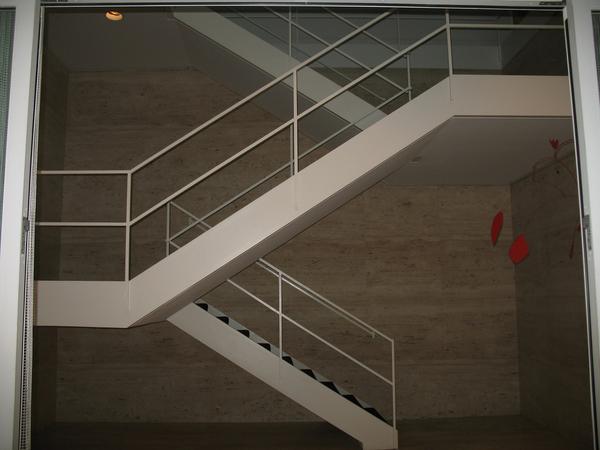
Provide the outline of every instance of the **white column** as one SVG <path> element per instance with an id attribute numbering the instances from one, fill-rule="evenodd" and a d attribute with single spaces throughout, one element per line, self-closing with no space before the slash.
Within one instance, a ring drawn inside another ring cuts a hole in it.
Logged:
<path id="1" fill-rule="evenodd" d="M 32 140 L 34 92 L 39 25 L 39 0 L 0 0 L 0 7 L 12 7 L 16 8 L 8 119 L 4 188 L 3 193 L 0 251 L 0 354 L 2 359 L 0 366 L 0 438 L 0 448 L 7 449 L 16 448 L 17 442 L 22 359 L 21 355 L 22 327 L 25 269 L 25 258 L 22 252 L 23 217 L 28 214 L 28 205 Z"/>

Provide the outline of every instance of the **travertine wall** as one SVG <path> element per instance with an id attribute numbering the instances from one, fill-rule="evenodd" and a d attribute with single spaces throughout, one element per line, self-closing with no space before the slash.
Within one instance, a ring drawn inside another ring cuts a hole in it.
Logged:
<path id="1" fill-rule="evenodd" d="M 510 192 L 508 187 L 401 187 L 380 183 L 267 257 L 295 277 L 396 339 L 397 401 L 400 418 L 516 414 L 519 410 L 517 346 L 513 268 L 505 256 L 510 240 Z M 316 420 L 311 415 L 168 324 L 162 323 L 131 330 L 58 329 L 57 370 L 57 421 L 271 421 Z M 198 71 L 179 72 L 70 74 L 68 94 L 68 112 L 64 168 L 129 168 L 238 98 Z M 140 203 L 149 203 L 248 141 L 257 131 L 276 126 L 279 120 L 254 106 L 234 120 L 235 131 L 215 130 L 208 141 L 193 142 L 150 171 L 134 193 Z M 286 312 L 373 367 L 389 373 L 388 348 L 286 288 Z M 291 328 L 285 327 L 286 350 L 384 411 L 389 413 L 389 392 L 364 373 Z M 72 236 L 62 236 L 60 276 L 72 278 L 118 279 L 121 274 L 121 236 Z M 269 143 L 263 153 L 209 185 L 203 185 L 183 201 L 187 207 L 217 204 L 250 181 L 249 174 L 268 172 L 290 153 L 286 133 Z M 81 217 L 93 198 L 100 198 L 93 214 L 119 214 L 108 207 L 123 195 L 120 187 L 73 179 L 65 182 L 61 217 Z M 208 300 L 269 340 L 276 337 L 276 319 L 225 285 L 207 296 Z M 140 270 L 164 252 L 164 226 L 158 213 L 145 232 L 134 238 L 142 251 L 132 264 Z M 239 282 L 272 302 L 277 289 L 273 279 L 253 268 L 237 276 Z M 498 249 L 489 244 L 489 222 L 499 208 L 506 211 L 508 223 Z"/>
<path id="2" fill-rule="evenodd" d="M 530 245 L 530 257 L 515 268 L 518 322 L 521 407 L 524 415 L 569 437 L 577 444 L 574 448 L 592 449 L 586 313 L 580 234 L 576 228 L 579 222 L 578 197 L 573 155 L 563 161 L 566 167 L 556 163 L 540 172 L 535 181 L 530 177 L 511 185 L 514 233 L 524 233 Z M 571 259 L 570 254 L 572 242 L 574 251 Z"/>

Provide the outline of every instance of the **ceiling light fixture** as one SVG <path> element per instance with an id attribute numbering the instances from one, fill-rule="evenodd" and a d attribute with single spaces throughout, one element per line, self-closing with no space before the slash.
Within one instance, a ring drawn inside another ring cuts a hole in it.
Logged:
<path id="1" fill-rule="evenodd" d="M 121 21 L 123 18 L 123 14 L 117 11 L 108 11 L 105 13 L 105 17 L 109 20 L 114 21 Z"/>

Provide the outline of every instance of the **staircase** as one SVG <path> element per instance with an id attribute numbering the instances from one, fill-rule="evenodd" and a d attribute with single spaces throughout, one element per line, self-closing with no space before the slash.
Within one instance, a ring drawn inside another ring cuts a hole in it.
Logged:
<path id="1" fill-rule="evenodd" d="M 364 449 L 389 449 L 397 447 L 397 431 L 379 413 L 375 408 L 345 390 L 334 382 L 303 364 L 276 346 L 268 342 L 222 312 L 206 303 L 201 301 L 189 305 L 169 318 L 170 322 L 269 385 L 361 442 Z"/>
<path id="2" fill-rule="evenodd" d="M 126 178 L 127 190 L 126 215 L 122 222 L 107 223 L 39 222 L 37 226 L 99 226 L 122 227 L 126 238 L 124 279 L 115 281 L 83 281 L 37 280 L 37 325 L 103 327 L 127 327 L 166 320 L 319 416 L 360 441 L 364 449 L 397 448 L 394 352 L 395 341 L 263 259 L 262 257 L 421 153 L 425 137 L 456 116 L 477 118 L 483 116 L 567 116 L 571 113 L 566 80 L 560 77 L 521 77 L 454 75 L 449 64 L 449 76 L 418 96 L 413 96 L 410 84 L 403 87 L 393 80 L 394 93 L 373 105 L 356 94 L 370 77 L 385 78 L 385 69 L 401 59 L 408 61 L 411 54 L 435 38 L 446 36 L 450 48 L 450 21 L 372 67 L 366 66 L 363 73 L 339 86 L 311 69 L 315 63 L 353 38 L 366 32 L 393 12 L 386 11 L 362 25 L 353 25 L 351 32 L 301 61 L 287 59 L 291 68 L 271 67 L 268 58 L 258 58 L 257 67 L 269 80 L 249 95 L 129 170 L 102 173 Z M 137 173 L 217 123 L 227 120 L 237 109 L 254 102 L 276 111 L 283 123 L 140 213 L 133 214 L 132 184 Z M 391 377 L 376 371 L 284 313 L 283 286 L 289 286 L 372 336 L 378 336 L 390 345 Z M 284 324 L 297 328 L 390 387 L 391 417 L 387 417 L 334 381 L 301 363 L 284 349 L 282 338 Z M 271 173 L 258 175 L 256 180 L 216 208 L 200 212 L 182 207 L 179 200 L 206 180 L 232 166 L 280 133 L 290 133 L 289 160 Z M 206 295 L 221 283 L 228 283 L 278 317 L 279 342 L 268 342 L 207 302 Z M 210 40 L 236 53 L 237 62 L 249 57 L 248 48 L 262 48 L 266 55 L 275 55 L 278 49 L 270 49 L 239 27 L 207 10 L 181 14 L 176 17 L 195 32 L 206 32 Z M 135 276 L 130 276 L 131 228 L 151 218 L 161 217 L 166 230 L 164 258 Z M 236 273 L 253 263 L 273 276 L 279 290 L 278 307 L 271 305 L 231 279 Z M 299 147 L 300 124 L 311 118 L 309 133 L 318 142 L 304 150 Z M 97 175 L 103 171 L 40 171 L 41 176 Z M 273 100 L 283 92 L 292 99 L 291 111 L 283 111 Z M 175 210 L 186 218 L 183 225 L 172 220 Z M 236 210 L 236 204 L 254 194 L 246 205 Z M 283 176 L 288 177 L 273 187 L 269 184 Z M 404 104 L 388 108 L 402 97 Z M 219 35 L 219 28 L 232 32 Z M 193 236 L 182 244 L 182 236 Z M 265 193 L 255 194 L 268 186 Z M 410 81 L 410 65 L 406 65 Z"/>

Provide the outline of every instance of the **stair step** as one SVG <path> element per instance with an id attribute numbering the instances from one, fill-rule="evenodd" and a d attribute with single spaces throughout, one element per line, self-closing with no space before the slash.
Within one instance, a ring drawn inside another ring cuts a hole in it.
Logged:
<path id="1" fill-rule="evenodd" d="M 282 355 L 282 359 L 289 364 L 341 396 L 352 403 L 381 420 L 387 422 L 376 409 L 343 389 L 330 380 L 306 366 L 302 363 L 284 352 Z M 279 349 L 248 329 L 219 310 L 205 302 L 197 302 L 196 305 L 251 340 L 266 350 L 279 356 Z"/>

